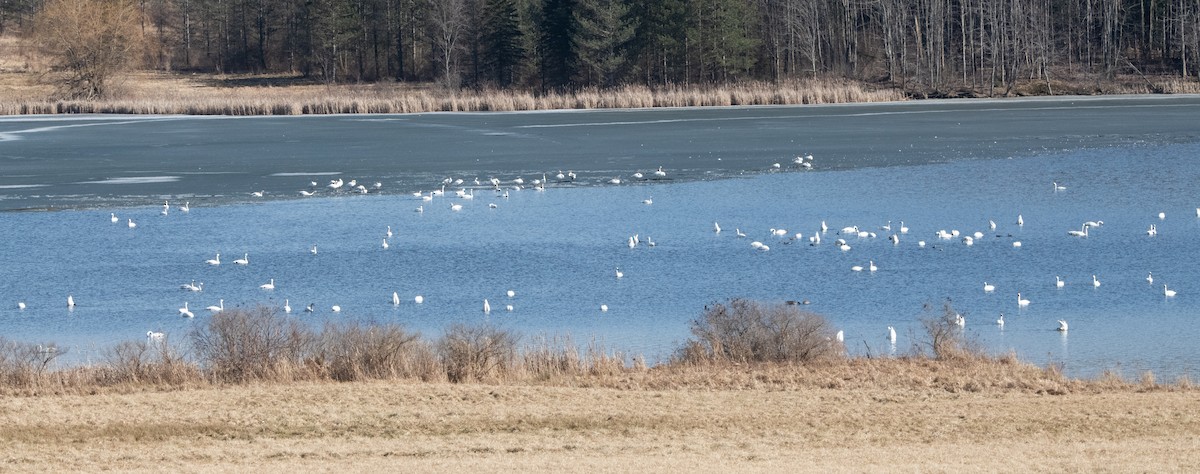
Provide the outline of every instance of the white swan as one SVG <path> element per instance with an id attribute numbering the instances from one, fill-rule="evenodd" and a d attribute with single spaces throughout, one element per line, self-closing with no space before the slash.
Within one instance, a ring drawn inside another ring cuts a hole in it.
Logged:
<path id="1" fill-rule="evenodd" d="M 1082 237 L 1088 237 L 1088 227 L 1085 223 L 1081 230 L 1072 230 L 1068 231 L 1069 236 Z"/>
<path id="2" fill-rule="evenodd" d="M 511 312 L 514 310 L 514 306 L 511 304 L 507 304 L 505 307 L 506 311 Z"/>
<path id="3" fill-rule="evenodd" d="M 487 299 L 484 299 L 483 304 L 483 312 L 486 314 L 490 314 L 491 310 L 490 304 L 489 303 Z"/>
<path id="4" fill-rule="evenodd" d="M 275 286 L 273 278 L 267 283 L 259 286 L 261 289 L 268 290 L 274 290 Z"/>
<path id="5" fill-rule="evenodd" d="M 67 301 L 67 306 L 70 308 L 74 308 L 76 305 L 73 296 L 69 295 L 68 294 Z"/>
<path id="6" fill-rule="evenodd" d="M 26 303 L 22 301 L 19 301 L 17 304 L 18 309 L 20 310 L 24 310 L 26 307 Z"/>
<path id="7" fill-rule="evenodd" d="M 713 228 L 714 226 L 714 231 L 715 233 L 719 233 L 721 232 L 721 228 L 718 223 L 714 221 Z"/>
<path id="8" fill-rule="evenodd" d="M 207 307 L 206 309 L 211 312 L 215 312 L 213 313 L 224 311 L 223 300 L 224 299 L 220 299 L 219 301 L 219 305 L 212 305 Z"/>
<path id="9" fill-rule="evenodd" d="M 1021 248 L 1022 246 L 1022 242 L 1020 241 L 1014 241 L 1011 245 L 1015 248 Z"/>
<path id="10" fill-rule="evenodd" d="M 837 331 L 835 335 L 835 340 L 836 338 L 837 342 L 842 343 L 844 342 L 844 331 L 840 330 L 838 331 Z"/>
<path id="11" fill-rule="evenodd" d="M 1053 183 L 1053 187 L 1054 191 L 1063 191 L 1067 189 L 1065 186 L 1061 185 L 1055 181 Z"/>
<path id="12" fill-rule="evenodd" d="M 855 272 L 861 272 L 863 269 L 864 268 L 860 265 L 856 265 L 851 267 L 851 270 Z"/>
<path id="13" fill-rule="evenodd" d="M 644 200 L 643 199 L 643 204 L 648 205 L 654 204 L 653 203 L 653 198 L 651 197 Z"/>
<path id="14" fill-rule="evenodd" d="M 744 232 L 740 231 L 740 228 L 735 228 L 735 235 L 740 238 L 742 238 L 746 237 L 746 234 Z"/>
<path id="15" fill-rule="evenodd" d="M 381 243 L 382 249 L 387 250 L 390 246 L 390 245 L 386 239 L 383 239 Z"/>
<path id="16" fill-rule="evenodd" d="M 1099 287 L 1101 284 L 1101 282 L 1097 279 L 1096 275 L 1092 275 L 1093 286 L 1095 287 Z"/>
<path id="17" fill-rule="evenodd" d="M 624 274 L 619 268 L 618 266 L 615 270 L 615 274 L 617 279 L 623 278 Z"/>
<path id="18" fill-rule="evenodd" d="M 1104 225 L 1104 222 L 1101 220 L 1097 221 L 1087 221 L 1083 223 L 1084 228 L 1085 227 L 1100 227 Z"/>
<path id="19" fill-rule="evenodd" d="M 1058 288 L 1062 288 L 1065 286 L 1065 282 L 1058 276 L 1056 274 L 1056 287 Z"/>
<path id="20" fill-rule="evenodd" d="M 1153 284 L 1154 280 L 1153 275 L 1152 277 L 1152 272 L 1148 272 L 1148 276 L 1146 278 L 1146 282 L 1147 280 L 1148 284 Z"/>
<path id="21" fill-rule="evenodd" d="M 871 273 L 876 272 L 878 269 L 877 265 L 874 264 L 873 260 L 869 260 L 869 264 L 868 268 Z"/>
<path id="22" fill-rule="evenodd" d="M 110 220 L 112 223 L 116 223 L 119 222 L 119 219 L 116 215 L 115 217 L 115 213 L 110 213 Z"/>
<path id="23" fill-rule="evenodd" d="M 210 259 L 205 261 L 206 264 L 217 266 L 215 265 L 220 265 L 220 253 L 218 252 L 214 258 L 215 259 Z"/>
<path id="24" fill-rule="evenodd" d="M 183 307 L 178 309 L 178 310 L 182 317 L 192 318 L 195 315 L 189 310 L 187 301 L 185 302 Z"/>
<path id="25" fill-rule="evenodd" d="M 996 230 L 997 226 L 994 220 L 990 220 L 989 218 L 989 229 L 992 231 Z"/>
<path id="26" fill-rule="evenodd" d="M 393 237 L 393 232 L 389 224 L 387 227 L 386 233 L 386 237 L 390 239 L 391 238 Z"/>
<path id="27" fill-rule="evenodd" d="M 1057 331 L 1063 332 L 1067 332 L 1068 330 L 1068 325 L 1066 321 L 1064 320 L 1058 320 L 1059 325 L 1057 329 Z"/>
<path id="28" fill-rule="evenodd" d="M 821 223 L 820 227 L 821 229 L 821 233 L 827 233 L 828 229 L 828 227 L 826 223 L 826 221 L 822 220 Z"/>
<path id="29" fill-rule="evenodd" d="M 960 314 L 955 313 L 955 319 L 954 323 L 958 326 L 961 327 L 965 327 L 965 317 L 964 317 Z"/>
<path id="30" fill-rule="evenodd" d="M 318 253 L 318 248 L 316 244 L 313 244 L 311 248 L 310 249 L 310 253 L 313 255 L 317 255 Z"/>
<path id="31" fill-rule="evenodd" d="M 190 201 L 184 203 L 184 205 L 179 207 L 179 210 L 185 213 L 191 212 L 190 211 Z"/>
<path id="32" fill-rule="evenodd" d="M 664 171 L 662 166 L 659 166 L 658 170 L 655 171 L 654 174 L 659 177 L 664 177 L 666 176 L 666 172 Z"/>
<path id="33" fill-rule="evenodd" d="M 137 224 L 130 218 L 129 220 L 128 218 L 127 224 L 128 228 L 136 228 L 137 226 Z"/>
<path id="34" fill-rule="evenodd" d="M 1030 304 L 1030 300 L 1026 299 L 1023 298 L 1021 293 L 1019 291 L 1017 294 L 1017 302 L 1019 307 L 1025 307 L 1029 305 Z"/>
<path id="35" fill-rule="evenodd" d="M 895 343 L 896 339 L 896 332 L 894 328 L 895 327 L 889 326 L 887 327 L 888 333 L 888 338 L 889 342 L 894 343 Z"/>
<path id="36" fill-rule="evenodd" d="M 1165 218 L 1165 212 L 1160 212 L 1159 214 L 1158 212 L 1158 217 L 1160 220 L 1164 220 Z"/>
<path id="37" fill-rule="evenodd" d="M 160 332 L 147 331 L 147 337 L 148 341 L 153 342 L 162 341 L 164 337 L 164 333 Z"/>
<path id="38" fill-rule="evenodd" d="M 603 312 L 607 312 L 609 308 L 608 307 L 606 304 L 601 304 L 600 306 L 600 310 Z"/>
<path id="39" fill-rule="evenodd" d="M 397 307 L 400 303 L 400 299 L 397 292 L 393 292 L 392 299 L 392 304 Z"/>
<path id="40" fill-rule="evenodd" d="M 1151 224 L 1149 228 L 1146 232 L 1148 236 L 1153 236 L 1157 235 L 1157 229 L 1155 224 Z"/>
<path id="41" fill-rule="evenodd" d="M 999 316 L 999 318 L 996 322 L 998 326 L 999 326 L 1002 330 L 1005 324 L 1003 312 Z"/>
<path id="42" fill-rule="evenodd" d="M 285 314 L 289 314 L 292 312 L 292 308 L 290 305 L 290 301 L 287 299 L 285 299 L 285 304 L 283 307 Z"/>
<path id="43" fill-rule="evenodd" d="M 989 293 L 994 292 L 995 288 L 994 285 L 990 284 L 985 281 L 983 287 L 983 291 Z"/>
<path id="44" fill-rule="evenodd" d="M 234 260 L 233 263 L 239 265 L 248 265 L 248 253 L 246 253 L 243 258 Z"/>
<path id="45" fill-rule="evenodd" d="M 1020 214 L 1019 213 L 1017 220 L 1018 227 L 1019 226 L 1023 226 L 1024 224 L 1023 216 Z"/>
<path id="46" fill-rule="evenodd" d="M 310 191 L 305 190 L 301 190 L 300 189 L 299 194 L 304 197 L 310 197 L 314 195 L 315 195 L 315 193 Z"/>
<path id="47" fill-rule="evenodd" d="M 457 212 L 462 210 L 463 206 L 460 204 L 452 204 L 450 207 L 451 210 Z"/>
<path id="48" fill-rule="evenodd" d="M 421 295 L 416 295 L 414 299 L 414 302 L 417 304 L 422 304 L 424 301 L 424 297 Z"/>
<path id="49" fill-rule="evenodd" d="M 1164 296 L 1167 297 L 1172 297 L 1176 296 L 1177 291 L 1168 289 L 1167 285 L 1165 284 L 1163 285 L 1164 289 Z"/>
<path id="50" fill-rule="evenodd" d="M 899 228 L 900 234 L 906 234 L 909 232 L 909 228 L 905 225 L 904 221 L 899 222 L 901 223 Z"/>
<path id="51" fill-rule="evenodd" d="M 341 311 L 341 307 L 338 305 L 334 305 L 330 308 L 334 312 L 339 312 Z"/>
<path id="52" fill-rule="evenodd" d="M 263 197 L 264 193 L 264 191 L 258 191 L 250 193 L 252 197 Z"/>

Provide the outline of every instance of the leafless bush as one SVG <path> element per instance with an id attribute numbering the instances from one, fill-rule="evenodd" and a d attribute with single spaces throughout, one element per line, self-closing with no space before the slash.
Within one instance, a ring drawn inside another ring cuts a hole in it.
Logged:
<path id="1" fill-rule="evenodd" d="M 438 344 L 438 348 L 448 379 L 452 382 L 465 382 L 493 378 L 507 371 L 513 364 L 519 336 L 513 332 L 488 324 L 473 325 L 455 324 L 448 328 Z"/>
<path id="2" fill-rule="evenodd" d="M 315 353 L 308 358 L 309 365 L 319 367 L 323 376 L 339 381 L 346 381 L 370 379 L 417 378 L 424 380 L 441 378 L 437 356 L 432 347 L 416 333 L 410 333 L 397 324 L 377 324 L 365 325 L 355 322 L 340 325 L 328 324 L 320 334 Z"/>
<path id="3" fill-rule="evenodd" d="M 301 378 L 306 374 L 298 372 L 303 366 L 304 356 L 314 338 L 311 330 L 294 319 L 278 316 L 273 308 L 261 306 L 253 310 L 228 310 L 213 315 L 208 324 L 200 326 L 190 335 L 197 359 L 215 381 L 239 383 L 258 380 L 277 380 L 282 381 Z"/>
<path id="4" fill-rule="evenodd" d="M 677 355 L 678 360 L 685 363 L 703 363 L 717 361 L 740 362 L 807 362 L 820 359 L 838 357 L 842 354 L 840 344 L 833 340 L 833 330 L 822 316 L 801 310 L 795 306 L 779 304 L 767 304 L 745 299 L 733 299 L 726 303 L 709 304 L 701 317 L 691 322 L 691 331 L 695 338 L 686 342 Z"/>
<path id="5" fill-rule="evenodd" d="M 928 356 L 931 352 L 933 357 L 939 360 L 967 360 L 987 357 L 982 345 L 976 340 L 968 338 L 964 333 L 963 327 L 958 324 L 958 319 L 966 317 L 954 309 L 950 302 L 943 303 L 942 312 L 934 315 L 932 305 L 926 304 L 924 309 L 925 313 L 920 319 L 925 332 L 925 338 L 919 342 L 915 348 L 918 356 Z"/>
<path id="6" fill-rule="evenodd" d="M 22 388 L 31 388 L 45 382 L 47 373 L 57 358 L 66 352 L 54 344 L 36 344 L 10 341 L 0 337 L 0 383 L 7 387 Z"/>

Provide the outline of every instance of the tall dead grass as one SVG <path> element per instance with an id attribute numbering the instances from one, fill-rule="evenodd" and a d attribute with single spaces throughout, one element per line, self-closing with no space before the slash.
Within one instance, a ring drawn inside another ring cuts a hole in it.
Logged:
<path id="1" fill-rule="evenodd" d="M 725 85 L 650 87 L 633 85 L 612 89 L 589 89 L 569 92 L 538 94 L 521 90 L 454 90 L 398 84 L 350 85 L 294 85 L 282 87 L 252 85 L 246 86 L 210 85 L 180 77 L 167 79 L 162 76 L 144 75 L 112 98 L 88 100 L 59 100 L 0 96 L 0 114 L 68 114 L 87 113 L 219 115 L 276 115 L 520 111 L 543 110 L 817 104 L 905 100 L 905 94 L 895 89 L 874 87 L 862 82 L 837 79 L 816 79 L 776 83 L 754 82 Z"/>

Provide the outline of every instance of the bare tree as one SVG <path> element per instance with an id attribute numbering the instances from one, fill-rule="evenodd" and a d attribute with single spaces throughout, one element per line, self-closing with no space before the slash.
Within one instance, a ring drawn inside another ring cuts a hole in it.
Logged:
<path id="1" fill-rule="evenodd" d="M 142 44 L 141 15 L 135 0 L 48 0 L 36 17 L 34 35 L 42 53 L 51 59 L 51 78 L 60 85 L 63 95 L 73 98 L 91 98 L 103 96 L 114 77 L 129 68 L 138 56 Z"/>
<path id="2" fill-rule="evenodd" d="M 429 0 L 429 25 L 431 29 L 431 35 L 437 43 L 438 54 L 442 67 L 442 78 L 446 86 L 453 87 L 457 85 L 456 69 L 457 53 L 462 32 L 466 24 L 466 0 Z"/>

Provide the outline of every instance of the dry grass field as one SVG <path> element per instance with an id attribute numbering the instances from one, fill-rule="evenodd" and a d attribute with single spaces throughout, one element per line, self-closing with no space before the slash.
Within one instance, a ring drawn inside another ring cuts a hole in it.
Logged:
<path id="1" fill-rule="evenodd" d="M 259 384 L 163 391 L 105 392 L 88 395 L 12 396 L 0 399 L 0 471 L 285 471 L 427 471 L 468 470 L 643 471 L 654 470 L 859 472 L 863 471 L 1146 472 L 1197 472 L 1200 468 L 1200 398 L 1193 389 L 1107 381 L 1070 382 L 1052 391 L 1032 386 L 955 386 L 972 378 L 998 375 L 955 365 L 898 361 L 858 362 L 876 367 L 748 368 L 651 370 L 614 377 L 587 377 L 543 383 L 496 384 L 395 381 Z"/>

